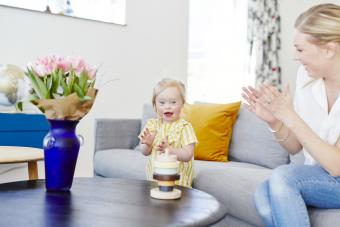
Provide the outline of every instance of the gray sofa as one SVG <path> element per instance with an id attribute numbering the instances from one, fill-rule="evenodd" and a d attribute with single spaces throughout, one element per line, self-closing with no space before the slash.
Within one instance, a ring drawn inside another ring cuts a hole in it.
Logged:
<path id="1" fill-rule="evenodd" d="M 253 199 L 253 194 L 257 185 L 270 176 L 272 169 L 280 165 L 292 162 L 298 164 L 303 162 L 303 157 L 300 153 L 296 156 L 290 157 L 273 138 L 266 125 L 252 114 L 242 107 L 240 111 L 234 127 L 229 150 L 229 157 L 230 161 L 225 163 L 195 160 L 196 175 L 194 179 L 194 188 L 207 192 L 217 198 L 227 208 L 227 214 L 224 219 L 213 226 L 217 227 L 221 226 L 238 227 L 264 226 L 256 211 Z M 95 133 L 94 172 L 96 176 L 140 179 L 145 180 L 145 174 L 146 158 L 138 151 L 134 149 L 139 142 L 137 137 L 146 118 L 145 113 L 142 119 L 97 119 Z M 309 208 L 310 219 L 313 227 L 331 227 L 340 226 L 340 209 L 333 209 L 325 210 L 313 208 Z"/>

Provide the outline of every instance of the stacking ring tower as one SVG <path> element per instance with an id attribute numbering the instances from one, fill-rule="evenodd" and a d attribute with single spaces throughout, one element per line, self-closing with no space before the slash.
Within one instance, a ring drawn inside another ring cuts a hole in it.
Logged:
<path id="1" fill-rule="evenodd" d="M 161 154 L 160 153 L 154 163 L 154 168 L 153 179 L 157 180 L 159 186 L 150 190 L 150 196 L 157 199 L 177 199 L 181 197 L 181 190 L 174 188 L 175 184 L 175 181 L 181 177 L 178 173 L 179 162 L 176 155 L 170 155 L 166 149 L 166 153 Z"/>

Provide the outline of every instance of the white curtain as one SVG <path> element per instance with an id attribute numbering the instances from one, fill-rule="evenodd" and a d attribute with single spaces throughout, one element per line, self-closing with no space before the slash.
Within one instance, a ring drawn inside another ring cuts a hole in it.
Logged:
<path id="1" fill-rule="evenodd" d="M 241 87 L 246 84 L 254 84 L 254 78 L 250 77 L 247 72 L 248 57 L 247 30 L 247 0 L 190 0 L 189 27 L 188 76 L 188 102 L 195 102 L 226 103 L 241 100 Z"/>

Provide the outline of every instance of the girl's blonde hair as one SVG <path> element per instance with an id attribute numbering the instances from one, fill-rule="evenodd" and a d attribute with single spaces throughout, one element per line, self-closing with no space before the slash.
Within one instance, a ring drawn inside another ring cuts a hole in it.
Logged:
<path id="1" fill-rule="evenodd" d="M 296 19 L 295 26 L 296 29 L 301 32 L 310 35 L 312 39 L 310 41 L 315 44 L 321 44 L 319 45 L 325 44 L 329 42 L 335 42 L 340 43 L 340 6 L 333 4 L 320 4 L 312 7 L 303 13 Z"/>
<path id="2" fill-rule="evenodd" d="M 152 104 L 155 109 L 156 105 L 156 97 L 163 91 L 167 88 L 173 87 L 178 89 L 177 90 L 179 91 L 183 105 L 186 101 L 185 96 L 185 86 L 182 82 L 177 80 L 171 79 L 165 78 L 167 79 L 163 79 L 159 82 L 157 84 L 153 90 L 152 103 Z"/>

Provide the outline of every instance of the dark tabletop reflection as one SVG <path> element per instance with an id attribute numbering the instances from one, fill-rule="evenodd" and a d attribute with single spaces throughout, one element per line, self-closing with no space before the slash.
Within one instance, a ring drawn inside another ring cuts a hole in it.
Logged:
<path id="1" fill-rule="evenodd" d="M 44 213 L 44 222 L 45 226 L 57 226 L 61 224 L 64 226 L 72 226 L 73 222 L 72 218 L 75 216 L 71 214 L 73 213 L 72 192 L 47 192 L 47 190 L 45 194 Z"/>

